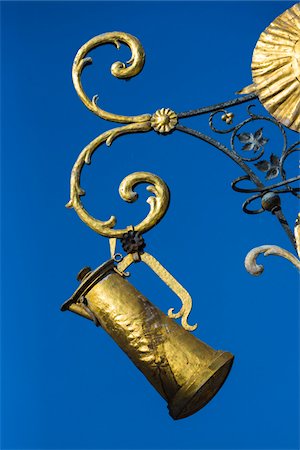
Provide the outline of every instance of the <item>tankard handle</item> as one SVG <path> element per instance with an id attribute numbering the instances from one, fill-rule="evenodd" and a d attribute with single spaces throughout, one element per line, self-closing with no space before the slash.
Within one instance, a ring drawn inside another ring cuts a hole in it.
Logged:
<path id="1" fill-rule="evenodd" d="M 177 281 L 157 259 L 147 252 L 144 252 L 139 255 L 140 256 L 140 260 L 144 262 L 180 299 L 182 303 L 181 309 L 176 313 L 174 313 L 174 308 L 170 308 L 168 311 L 168 317 L 176 319 L 181 318 L 181 324 L 184 329 L 188 331 L 193 331 L 198 327 L 197 323 L 194 325 L 188 325 L 188 317 L 191 311 L 192 305 L 192 299 L 190 295 L 186 289 Z M 117 264 L 117 269 L 122 275 L 132 263 L 136 262 L 133 253 L 129 253 Z M 111 250 L 114 244 L 112 243 Z"/>

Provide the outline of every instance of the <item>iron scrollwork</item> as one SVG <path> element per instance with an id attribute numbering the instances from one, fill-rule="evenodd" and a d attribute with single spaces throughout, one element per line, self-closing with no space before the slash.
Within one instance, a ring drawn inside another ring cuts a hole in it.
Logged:
<path id="1" fill-rule="evenodd" d="M 280 194 L 291 193 L 299 198 L 299 188 L 291 185 L 300 180 L 300 175 L 287 179 L 284 165 L 288 157 L 293 153 L 300 150 L 300 140 L 289 146 L 285 127 L 273 118 L 256 114 L 252 111 L 255 105 L 251 104 L 247 109 L 248 117 L 236 125 L 222 129 L 215 124 L 216 117 L 222 116 L 222 120 L 228 124 L 227 117 L 231 117 L 230 123 L 235 115 L 226 108 L 255 100 L 255 93 L 234 100 L 196 110 L 178 114 L 178 119 L 209 113 L 209 127 L 215 133 L 223 135 L 228 134 L 230 138 L 227 146 L 210 136 L 182 125 L 179 121 L 176 129 L 200 139 L 208 143 L 230 157 L 246 173 L 233 181 L 231 185 L 236 192 L 254 194 L 243 202 L 242 208 L 245 213 L 252 214 L 257 214 L 267 211 L 272 212 L 277 218 L 287 234 L 293 246 L 295 247 L 295 239 L 282 210 L 281 205 Z M 255 133 L 241 130 L 256 121 L 263 121 L 276 127 L 282 138 L 282 147 L 281 156 L 271 153 L 269 160 L 262 159 L 269 139 L 263 135 L 263 127 L 258 128 Z M 257 209 L 249 209 L 249 205 L 257 199 L 261 199 L 261 207 Z M 282 179 L 276 183 L 266 184 L 266 182 L 279 177 Z M 257 174 L 253 166 L 265 175 L 264 180 Z M 237 140 L 242 146 L 240 150 L 247 155 L 242 154 L 237 150 Z M 250 186 L 242 187 L 244 182 L 250 182 Z M 247 156 L 251 151 L 252 156 Z"/>
<path id="2" fill-rule="evenodd" d="M 196 110 L 178 114 L 178 119 L 203 114 L 210 113 L 209 120 L 210 129 L 215 133 L 230 136 L 229 147 L 213 138 L 193 129 L 182 126 L 179 121 L 176 129 L 205 141 L 225 154 L 238 164 L 245 174 L 234 180 L 231 184 L 234 191 L 252 195 L 245 200 L 242 206 L 243 211 L 248 214 L 258 214 L 268 211 L 275 215 L 289 238 L 294 248 L 299 251 L 299 226 L 297 221 L 294 234 L 292 231 L 281 208 L 281 195 L 289 193 L 299 198 L 300 188 L 293 185 L 300 180 L 300 175 L 288 178 L 284 166 L 289 156 L 300 150 L 300 140 L 289 145 L 285 127 L 274 118 L 255 114 L 252 109 L 256 106 L 252 104 L 247 107 L 248 118 L 233 126 L 222 129 L 216 126 L 215 119 L 219 116 L 227 125 L 231 125 L 234 114 L 226 108 L 257 99 L 256 95 L 252 93 L 232 101 Z M 245 266 L 248 272 L 253 275 L 260 275 L 263 271 L 263 265 L 257 265 L 256 259 L 260 254 L 280 256 L 288 260 L 296 267 L 300 269 L 299 259 L 291 253 L 286 250 L 274 245 L 265 245 L 251 250 L 246 257 Z M 241 130 L 256 121 L 263 121 L 276 127 L 282 138 L 282 148 L 280 156 L 272 152 L 268 159 L 263 159 L 265 148 L 269 139 L 264 136 L 263 127 L 258 128 L 254 133 Z M 250 205 L 257 200 L 261 200 L 261 208 L 251 210 Z M 241 145 L 241 152 L 247 153 L 251 152 L 252 156 L 245 156 L 237 151 L 237 140 Z M 255 173 L 253 166 L 264 175 L 264 180 Z M 279 178 L 281 179 L 275 183 L 272 181 Z M 271 185 L 266 183 L 271 181 Z"/>

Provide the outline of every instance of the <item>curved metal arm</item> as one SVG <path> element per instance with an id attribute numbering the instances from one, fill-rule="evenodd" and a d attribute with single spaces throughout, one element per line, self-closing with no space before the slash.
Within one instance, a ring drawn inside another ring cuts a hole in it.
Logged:
<path id="1" fill-rule="evenodd" d="M 70 208 L 73 207 L 82 221 L 95 231 L 103 236 L 111 238 L 120 238 L 128 230 L 124 229 L 113 229 L 116 223 L 116 219 L 113 215 L 106 221 L 102 221 L 94 218 L 86 211 L 81 201 L 81 197 L 85 195 L 85 191 L 81 188 L 80 183 L 81 173 L 85 164 L 90 164 L 92 154 L 103 143 L 110 145 L 115 138 L 127 133 L 149 131 L 149 122 L 142 124 L 132 124 L 105 132 L 92 141 L 80 154 L 72 169 L 70 185 L 71 187 L 70 201 L 66 206 Z M 147 201 L 150 206 L 150 211 L 144 220 L 134 227 L 136 231 L 144 233 L 157 224 L 165 214 L 169 205 L 169 191 L 167 186 L 161 178 L 148 172 L 136 172 L 127 176 L 120 184 L 119 191 L 121 198 L 126 201 L 132 203 L 139 197 L 132 189 L 137 185 L 143 183 L 151 183 L 146 189 L 156 195 L 150 196 Z"/>
<path id="2" fill-rule="evenodd" d="M 253 248 L 247 255 L 245 259 L 245 265 L 246 269 L 251 275 L 258 276 L 262 274 L 264 270 L 264 266 L 257 264 L 257 258 L 260 254 L 264 254 L 264 256 L 274 255 L 282 257 L 286 259 L 292 263 L 300 271 L 300 260 L 296 258 L 293 254 L 282 248 L 274 245 L 264 245 L 259 247 Z"/>
<path id="3" fill-rule="evenodd" d="M 119 50 L 121 42 L 125 44 L 130 48 L 132 56 L 128 62 L 129 66 L 119 61 L 114 63 L 111 67 L 111 72 L 113 76 L 123 79 L 127 79 L 135 76 L 140 73 L 144 65 L 145 59 L 145 55 L 144 50 L 139 40 L 135 37 L 127 33 L 121 32 L 109 32 L 97 36 L 91 39 L 80 48 L 75 57 L 72 69 L 72 77 L 75 89 L 80 98 L 87 108 L 95 114 L 106 120 L 121 123 L 140 123 L 149 121 L 151 117 L 150 113 L 137 116 L 127 116 L 110 113 L 100 108 L 97 104 L 98 97 L 97 95 L 90 99 L 84 91 L 81 81 L 81 76 L 83 71 L 86 66 L 92 64 L 92 58 L 85 56 L 92 50 L 104 44 L 114 44 Z"/>

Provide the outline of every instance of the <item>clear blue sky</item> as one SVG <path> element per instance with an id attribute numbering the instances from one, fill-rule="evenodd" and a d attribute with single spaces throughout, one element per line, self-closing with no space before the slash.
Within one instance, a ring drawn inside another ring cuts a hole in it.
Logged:
<path id="1" fill-rule="evenodd" d="M 243 261 L 248 249 L 263 244 L 276 244 L 292 250 L 289 241 L 272 215 L 247 216 L 240 209 L 246 197 L 231 190 L 230 181 L 244 173 L 234 163 L 216 150 L 190 136 L 176 132 L 166 137 L 151 133 L 120 138 L 109 148 L 99 149 L 83 176 L 83 186 L 87 189 L 86 206 L 102 220 L 115 213 L 120 219 L 119 224 L 125 226 L 142 218 L 147 210 L 145 188 L 139 188 L 140 200 L 134 205 L 123 204 L 118 195 L 118 185 L 127 174 L 140 170 L 153 172 L 165 179 L 171 189 L 172 199 L 168 214 L 158 226 L 146 235 L 147 250 L 160 260 L 190 292 L 194 301 L 191 322 L 198 322 L 197 336 L 215 348 L 232 351 L 236 358 L 230 376 L 217 396 L 202 410 L 190 418 L 175 422 L 169 417 L 165 402 L 108 336 L 88 321 L 69 313 L 60 313 L 60 306 L 77 288 L 76 274 L 85 265 L 96 267 L 109 257 L 108 242 L 85 226 L 73 211 L 63 208 L 69 197 L 69 177 L 72 166 L 82 148 L 100 133 L 114 126 L 94 116 L 80 102 L 72 85 L 71 68 L 74 55 L 81 45 L 95 35 L 114 30 L 126 31 L 140 38 L 146 52 L 146 63 L 142 74 L 126 83 L 110 76 L 109 67 L 115 60 L 128 60 L 129 50 L 123 47 L 119 52 L 111 45 L 95 51 L 94 65 L 86 69 L 84 81 L 90 96 L 98 92 L 103 109 L 128 115 L 152 112 L 161 107 L 170 107 L 179 112 L 235 98 L 236 91 L 251 82 L 251 55 L 259 35 L 272 20 L 293 3 L 287 2 L 2 2 L 2 252 L 1 449 L 296 449 L 299 445 L 299 330 L 298 273 L 288 262 L 275 257 L 265 259 L 265 272 L 261 278 L 253 278 L 244 270 Z M 164 311 L 180 302 L 146 267 L 134 266 L 131 282 Z M 263 132 L 270 140 L 268 153 L 281 151 L 280 136 L 267 126 Z M 297 212 L 297 200 L 284 196 L 284 208 L 292 224 Z M 183 124 L 207 132 L 207 118 L 186 119 Z M 241 118 L 245 117 L 246 107 L 240 107 Z"/>

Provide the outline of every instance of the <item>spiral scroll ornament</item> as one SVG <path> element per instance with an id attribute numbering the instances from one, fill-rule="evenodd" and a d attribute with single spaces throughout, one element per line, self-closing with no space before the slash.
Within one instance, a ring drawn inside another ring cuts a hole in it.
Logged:
<path id="1" fill-rule="evenodd" d="M 96 149 L 105 143 L 109 146 L 118 137 L 124 134 L 133 133 L 147 132 L 153 129 L 153 123 L 151 114 L 144 114 L 136 116 L 128 116 L 109 113 L 97 105 L 98 95 L 90 99 L 84 90 L 81 79 L 84 68 L 92 63 L 92 58 L 86 56 L 94 49 L 105 44 L 113 44 L 119 49 L 122 42 L 131 49 L 131 58 L 126 64 L 117 60 L 111 67 L 112 76 L 123 79 L 128 79 L 140 73 L 144 65 L 145 55 L 142 45 L 136 37 L 124 32 L 108 32 L 95 37 L 90 40 L 80 48 L 75 57 L 72 69 L 72 75 L 74 86 L 78 95 L 87 108 L 95 114 L 103 119 L 127 125 L 109 130 L 96 138 L 82 150 L 72 169 L 70 187 L 70 200 L 66 207 L 73 207 L 82 221 L 99 234 L 109 238 L 121 238 L 128 229 L 112 229 L 116 224 L 116 217 L 112 216 L 106 221 L 99 220 L 91 216 L 84 207 L 80 198 L 86 194 L 80 185 L 81 173 L 85 165 L 90 164 L 92 156 Z M 147 189 L 155 195 L 148 198 L 147 202 L 150 206 L 150 211 L 146 218 L 134 227 L 136 231 L 144 233 L 157 224 L 167 211 L 169 203 L 169 192 L 168 188 L 161 178 L 148 172 L 137 172 L 128 176 L 122 181 L 119 191 L 121 198 L 128 202 L 133 202 L 137 199 L 137 195 L 132 189 L 137 185 L 143 183 L 150 183 Z"/>
<path id="2" fill-rule="evenodd" d="M 110 113 L 102 109 L 97 105 L 98 95 L 94 95 L 91 100 L 84 90 L 81 81 L 82 72 L 86 66 L 92 64 L 92 58 L 86 56 L 89 52 L 98 47 L 107 44 L 114 44 L 118 50 L 121 42 L 129 47 L 131 51 L 131 58 L 126 64 L 122 62 L 118 61 L 112 64 L 111 69 L 112 76 L 122 79 L 128 79 L 133 77 L 140 73 L 144 65 L 145 59 L 145 55 L 144 50 L 139 40 L 135 37 L 127 33 L 121 32 L 109 32 L 97 36 L 91 39 L 80 48 L 75 57 L 72 69 L 72 77 L 75 90 L 82 101 L 89 110 L 103 119 L 110 121 L 121 123 L 141 123 L 148 122 L 151 117 L 150 113 L 136 116 L 127 116 Z"/>

